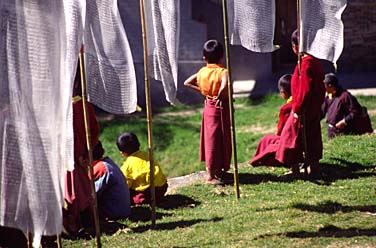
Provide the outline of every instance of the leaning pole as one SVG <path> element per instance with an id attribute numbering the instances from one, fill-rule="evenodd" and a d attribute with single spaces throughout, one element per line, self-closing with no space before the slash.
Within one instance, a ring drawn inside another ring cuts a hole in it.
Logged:
<path id="1" fill-rule="evenodd" d="M 151 105 L 150 86 L 149 72 L 148 61 L 148 54 L 147 49 L 148 49 L 146 33 L 145 12 L 144 1 L 140 0 L 140 11 L 142 31 L 143 46 L 144 66 L 145 94 L 146 106 L 147 118 L 148 140 L 148 147 L 150 163 L 150 179 L 151 201 L 151 207 L 152 227 L 155 228 L 156 216 L 156 209 L 155 211 L 156 205 L 155 193 L 154 174 L 154 167 L 153 146 L 152 123 Z"/>
<path id="2" fill-rule="evenodd" d="M 236 194 L 236 198 L 238 199 L 240 198 L 239 183 L 238 171 L 237 158 L 236 141 L 235 124 L 234 117 L 233 94 L 233 87 L 231 77 L 230 49 L 228 38 L 228 27 L 227 2 L 226 0 L 222 0 L 223 13 L 224 35 L 226 55 L 226 62 L 228 73 L 228 93 L 230 118 L 231 140 L 232 149 L 233 153 L 234 169 L 234 185 Z"/>
<path id="3" fill-rule="evenodd" d="M 86 86 L 85 64 L 84 57 L 84 46 L 82 46 L 79 56 L 80 70 L 81 80 L 82 96 L 83 110 L 85 127 L 86 135 L 86 140 L 89 159 L 89 166 L 88 166 L 92 196 L 94 200 L 93 206 L 93 211 L 95 227 L 97 248 L 101 248 L 100 231 L 100 227 L 98 209 L 96 194 L 95 188 L 93 167 L 93 159 L 92 146 L 91 137 L 90 126 L 87 107 Z"/>

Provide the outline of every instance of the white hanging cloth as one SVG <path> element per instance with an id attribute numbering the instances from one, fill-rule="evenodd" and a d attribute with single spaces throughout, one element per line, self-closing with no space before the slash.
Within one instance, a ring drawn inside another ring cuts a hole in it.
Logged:
<path id="1" fill-rule="evenodd" d="M 177 90 L 178 72 L 179 37 L 180 29 L 180 0 L 146 0 L 145 5 L 147 31 L 148 53 L 151 76 L 157 80 L 161 81 L 163 86 L 167 101 L 171 103 L 175 103 Z"/>
<path id="2" fill-rule="evenodd" d="M 228 12 L 228 18 L 229 40 L 232 45 L 241 45 L 247 49 L 256 52 L 260 52 L 264 53 L 268 52 L 272 52 L 278 48 L 278 47 L 273 44 L 275 24 L 275 0 L 227 0 Z"/>
<path id="3" fill-rule="evenodd" d="M 136 84 L 133 62 L 117 9 L 117 2 L 94 1 L 74 0 L 54 1 L 34 0 L 0 0 L 0 7 L 0 95 L 0 225 L 20 229 L 26 235 L 29 231 L 33 236 L 33 247 L 39 247 L 42 235 L 54 235 L 62 231 L 63 181 L 64 171 L 73 169 L 73 145 L 72 106 L 71 101 L 73 81 L 76 71 L 79 50 L 83 40 L 87 41 L 87 78 L 90 99 L 96 104 L 113 113 L 132 113 L 136 107 Z"/>
<path id="4" fill-rule="evenodd" d="M 25 235 L 29 232 L 34 235 L 33 246 L 38 248 L 42 235 L 52 235 L 62 232 L 62 205 L 63 201 L 62 184 L 62 177 L 65 168 L 73 168 L 73 134 L 71 124 L 71 96 L 72 80 L 70 68 L 75 66 L 68 63 L 67 58 L 74 58 L 76 53 L 67 47 L 67 40 L 70 35 L 66 33 L 68 24 L 65 18 L 65 7 L 63 1 L 24 0 L 0 0 L 0 7 L 0 121 L 0 225 L 19 229 L 23 231 Z"/>
<path id="5" fill-rule="evenodd" d="M 347 4 L 347 0 L 319 0 L 315 1 L 309 0 L 301 0 L 300 13 L 300 48 L 299 46 L 300 52 L 306 52 L 318 58 L 327 60 L 336 63 L 343 50 L 344 42 L 344 26 L 341 18 L 342 14 L 345 9 Z"/>
<path id="6" fill-rule="evenodd" d="M 86 15 L 84 27 L 84 33 L 86 72 L 88 100 L 106 111 L 116 114 L 122 114 L 131 113 L 136 110 L 137 102 L 137 89 L 135 71 L 131 51 L 121 18 L 119 13 L 117 0 L 87 0 L 86 5 Z"/>

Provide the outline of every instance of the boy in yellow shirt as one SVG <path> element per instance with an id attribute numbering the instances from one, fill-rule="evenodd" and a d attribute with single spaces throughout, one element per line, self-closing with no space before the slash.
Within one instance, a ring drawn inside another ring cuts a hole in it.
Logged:
<path id="1" fill-rule="evenodd" d="M 126 158 L 121 167 L 121 170 L 126 178 L 127 184 L 129 188 L 131 201 L 132 205 L 148 204 L 151 202 L 150 181 L 150 161 L 148 153 L 140 150 L 140 144 L 136 135 L 130 132 L 127 132 L 120 135 L 117 139 L 117 146 L 121 154 Z M 158 161 L 154 160 L 154 173 L 155 196 L 157 204 L 162 199 L 166 192 L 168 187 L 167 180 L 160 167 Z"/>

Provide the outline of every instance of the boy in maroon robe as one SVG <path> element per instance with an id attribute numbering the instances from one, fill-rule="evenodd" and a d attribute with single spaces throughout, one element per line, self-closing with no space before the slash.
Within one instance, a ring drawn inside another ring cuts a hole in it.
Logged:
<path id="1" fill-rule="evenodd" d="M 260 141 L 256 150 L 256 152 L 253 159 L 248 163 L 253 166 L 264 165 L 277 166 L 282 164 L 275 159 L 275 153 L 278 146 L 280 140 L 280 136 L 287 120 L 290 114 L 292 107 L 291 84 L 291 74 L 286 74 L 281 77 L 278 82 L 278 86 L 281 96 L 287 102 L 280 107 L 278 124 L 276 134 L 268 134 L 263 137 Z"/>
<path id="2" fill-rule="evenodd" d="M 325 75 L 324 83 L 327 94 L 325 101 L 322 107 L 322 117 L 326 117 L 328 136 L 330 138 L 340 135 L 352 134 L 359 135 L 367 133 L 372 133 L 373 131 L 370 119 L 365 108 L 360 105 L 356 98 L 347 91 L 341 87 L 336 76 L 332 72 Z"/>
<path id="3" fill-rule="evenodd" d="M 222 44 L 216 40 L 209 40 L 204 44 L 203 51 L 203 56 L 207 66 L 202 67 L 199 71 L 185 80 L 184 85 L 199 92 L 206 97 L 202 118 L 200 141 L 200 160 L 205 161 L 208 174 L 206 183 L 216 185 L 221 185 L 225 175 L 225 172 L 229 170 L 232 150 L 231 145 L 229 110 L 227 85 L 228 75 L 227 69 L 222 66 L 223 56 L 224 50 Z"/>
<path id="4" fill-rule="evenodd" d="M 295 68 L 291 82 L 291 87 L 293 100 L 292 107 L 292 111 L 281 134 L 281 139 L 276 154 L 276 159 L 280 162 L 291 166 L 293 175 L 300 176 L 299 163 L 304 161 L 307 166 L 307 174 L 317 174 L 319 167 L 319 161 L 322 157 L 322 152 L 323 148 L 322 141 L 320 121 L 321 117 L 321 106 L 324 101 L 325 95 L 325 90 L 323 82 L 324 76 L 323 68 L 320 60 L 304 52 L 301 56 L 300 70 L 298 64 Z M 299 42 L 297 29 L 292 34 L 291 40 L 292 42 L 292 48 L 295 54 L 299 55 Z"/>

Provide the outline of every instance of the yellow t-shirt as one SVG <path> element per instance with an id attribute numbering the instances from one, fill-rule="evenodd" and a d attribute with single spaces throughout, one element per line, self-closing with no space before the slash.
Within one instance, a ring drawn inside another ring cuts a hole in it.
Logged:
<path id="1" fill-rule="evenodd" d="M 200 89 L 201 93 L 205 96 L 214 97 L 218 96 L 218 93 L 221 86 L 222 80 L 222 78 L 225 72 L 227 72 L 227 69 L 218 64 L 207 64 L 206 66 L 200 69 L 197 75 L 197 83 Z"/>
<path id="2" fill-rule="evenodd" d="M 126 178 L 127 184 L 130 189 L 137 191 L 143 191 L 150 187 L 150 163 L 148 153 L 140 150 L 133 153 L 127 157 L 120 168 Z M 167 180 L 160 167 L 157 161 L 154 159 L 154 183 L 155 187 L 160 187 L 164 185 L 167 181 Z"/>

